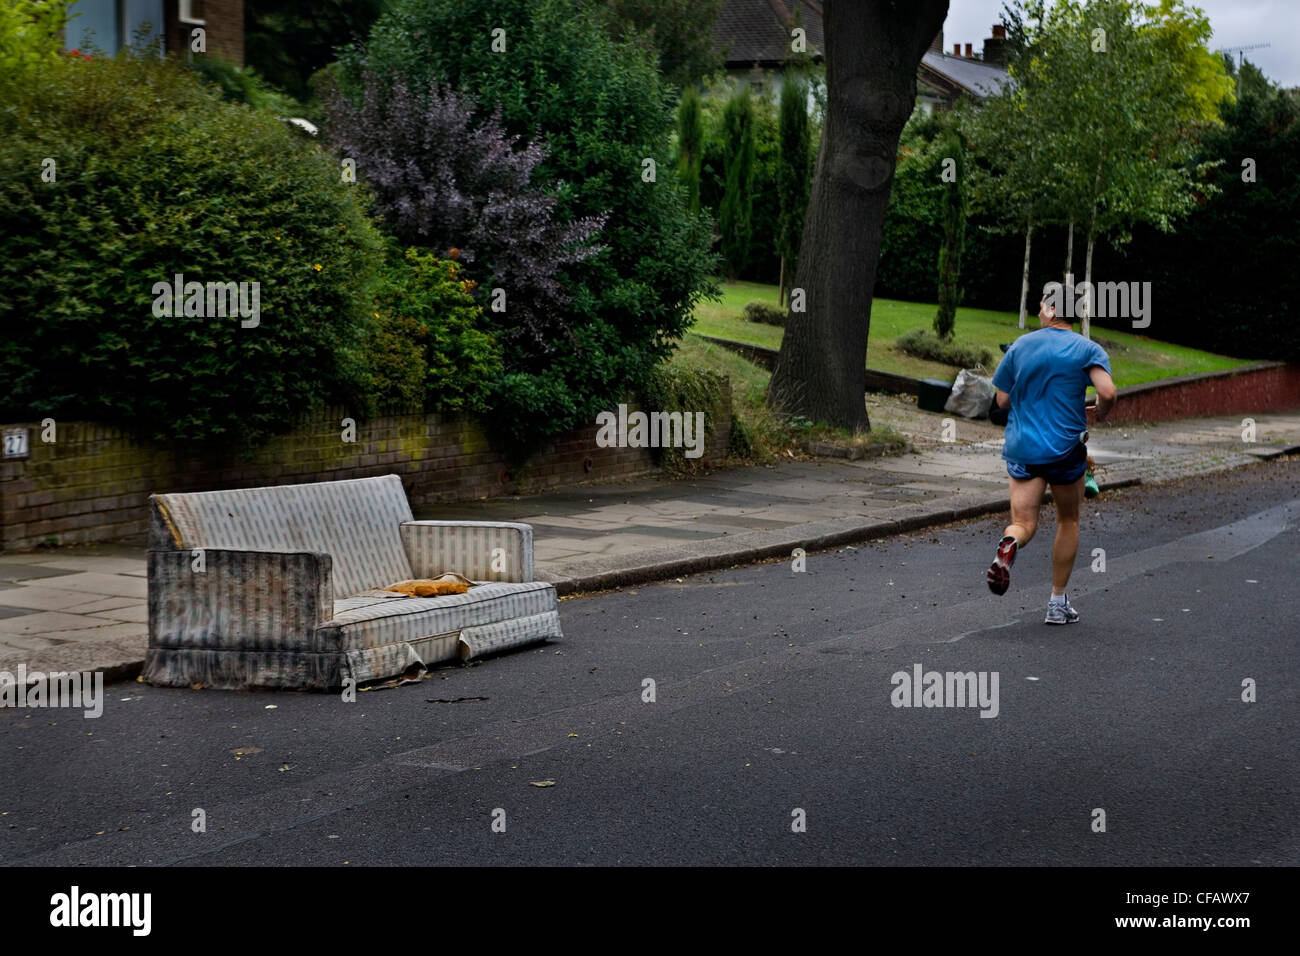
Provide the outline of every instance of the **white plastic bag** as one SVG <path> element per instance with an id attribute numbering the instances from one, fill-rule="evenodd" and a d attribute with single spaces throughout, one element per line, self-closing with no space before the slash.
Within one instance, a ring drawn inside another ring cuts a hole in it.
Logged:
<path id="1" fill-rule="evenodd" d="M 995 396 L 996 391 L 991 378 L 983 376 L 972 370 L 963 369 L 959 372 L 948 399 L 944 406 L 945 410 L 964 417 L 974 419 L 986 417 Z"/>

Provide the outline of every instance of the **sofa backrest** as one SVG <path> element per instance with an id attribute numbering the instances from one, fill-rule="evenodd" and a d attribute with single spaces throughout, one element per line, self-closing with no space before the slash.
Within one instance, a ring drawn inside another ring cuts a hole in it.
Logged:
<path id="1" fill-rule="evenodd" d="M 412 520 L 412 513 L 398 475 L 362 479 L 195 493 L 153 495 L 151 500 L 176 549 L 204 548 L 264 551 L 309 551 L 329 553 L 333 558 L 332 591 L 339 598 L 413 577 L 399 531 L 400 522 Z"/>

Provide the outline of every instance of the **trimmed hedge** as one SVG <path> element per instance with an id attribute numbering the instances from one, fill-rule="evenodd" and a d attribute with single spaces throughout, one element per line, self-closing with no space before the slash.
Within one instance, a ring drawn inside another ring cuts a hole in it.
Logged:
<path id="1" fill-rule="evenodd" d="M 335 161 L 270 114 L 227 102 L 179 63 L 123 56 L 82 61 L 67 56 L 23 83 L 0 79 L 0 270 L 0 292 L 8 326 L 0 356 L 0 413 L 4 418 L 77 417 L 126 425 L 142 436 L 159 440 L 238 440 L 248 445 L 268 433 L 285 430 L 311 405 L 352 396 L 366 377 L 359 349 L 372 313 L 371 287 L 381 247 L 358 187 L 343 183 Z M 169 310 L 154 285 L 171 283 L 178 273 L 188 282 L 260 284 L 260 316 L 254 326 L 237 316 L 205 317 L 207 297 Z"/>

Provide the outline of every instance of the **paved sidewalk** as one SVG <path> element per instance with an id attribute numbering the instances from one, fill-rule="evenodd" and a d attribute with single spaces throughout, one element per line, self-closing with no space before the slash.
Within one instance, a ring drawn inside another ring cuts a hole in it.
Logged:
<path id="1" fill-rule="evenodd" d="M 1000 457 L 1003 429 L 988 423 L 956 419 L 956 441 L 942 441 L 945 416 L 919 411 L 911 399 L 880 395 L 870 400 L 873 425 L 888 424 L 907 435 L 915 450 L 903 456 L 860 460 L 787 460 L 775 465 L 727 469 L 704 477 L 672 481 L 656 478 L 574 488 L 538 496 L 496 499 L 425 509 L 417 518 L 524 521 L 534 525 L 537 573 L 566 593 L 613 587 L 789 554 L 796 546 L 811 551 L 1007 509 L 1006 474 Z M 96 545 L 26 553 L 0 553 L 0 670 L 15 673 L 20 662 L 30 670 L 103 670 L 110 681 L 138 674 L 147 638 L 146 565 L 141 547 Z M 1141 482 L 1156 482 L 1248 465 L 1300 449 L 1300 410 L 1292 413 L 1256 415 L 1256 443 L 1243 443 L 1241 416 L 1095 428 L 1090 445 L 1103 489 Z"/>

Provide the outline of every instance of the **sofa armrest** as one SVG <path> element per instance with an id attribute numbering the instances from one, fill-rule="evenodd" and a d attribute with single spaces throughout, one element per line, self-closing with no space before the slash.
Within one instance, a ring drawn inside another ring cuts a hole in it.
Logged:
<path id="1" fill-rule="evenodd" d="M 322 651 L 316 627 L 333 617 L 332 558 L 328 553 L 309 552 L 244 551 L 206 548 L 190 550 L 152 550 L 148 552 L 148 610 L 150 647 L 277 651 Z"/>
<path id="2" fill-rule="evenodd" d="M 475 581 L 533 582 L 533 528 L 529 524 L 467 521 L 407 521 L 400 525 L 401 538 L 416 578 L 427 578 L 451 571 L 460 573 Z"/>

